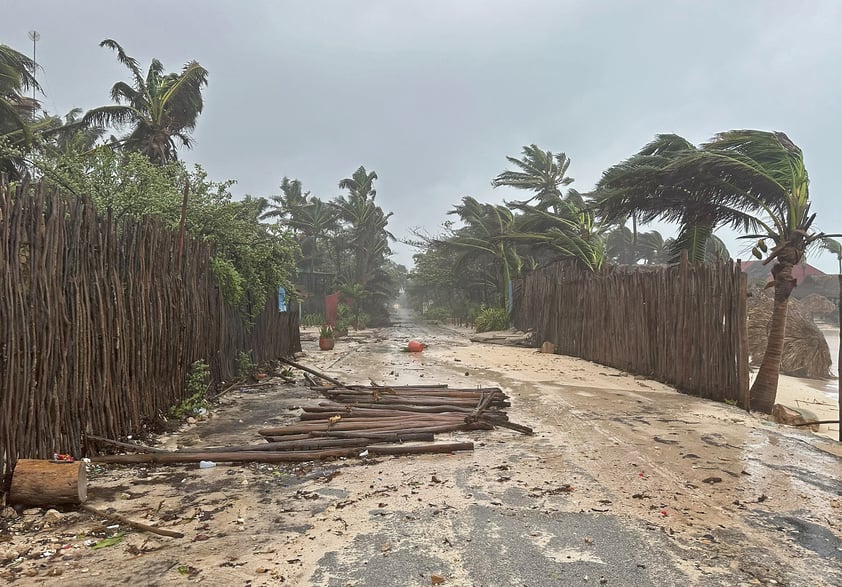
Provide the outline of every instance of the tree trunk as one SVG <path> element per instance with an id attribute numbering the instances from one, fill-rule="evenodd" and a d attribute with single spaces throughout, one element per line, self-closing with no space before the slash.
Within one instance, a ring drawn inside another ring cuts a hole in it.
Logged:
<path id="1" fill-rule="evenodd" d="M 788 301 L 797 283 L 792 276 L 793 263 L 789 262 L 790 251 L 784 249 L 778 257 L 781 262 L 776 264 L 772 270 L 775 281 L 774 309 L 771 317 L 765 354 L 756 378 L 750 390 L 751 409 L 769 414 L 776 402 L 776 395 L 786 331 Z M 797 260 L 798 256 L 796 251 L 792 251 L 792 257 Z"/>
<path id="2" fill-rule="evenodd" d="M 86 469 L 81 461 L 67 462 L 55 462 L 31 459 L 18 459 L 13 473 L 9 495 L 9 503 L 37 506 L 52 506 L 64 504 L 80 504 L 86 500 Z"/>

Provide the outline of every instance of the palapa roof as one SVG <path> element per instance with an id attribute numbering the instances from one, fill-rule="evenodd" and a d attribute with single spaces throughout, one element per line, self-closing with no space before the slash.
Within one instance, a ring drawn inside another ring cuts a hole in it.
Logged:
<path id="1" fill-rule="evenodd" d="M 799 307 L 801 303 L 791 300 L 788 306 L 787 325 L 781 367 L 781 372 L 788 375 L 818 379 L 829 379 L 832 361 L 827 341 L 822 333 L 812 320 Z M 770 319 L 774 305 L 773 298 L 760 290 L 753 290 L 747 302 L 748 326 L 747 324 L 750 361 L 751 365 L 760 365 L 766 349 Z"/>

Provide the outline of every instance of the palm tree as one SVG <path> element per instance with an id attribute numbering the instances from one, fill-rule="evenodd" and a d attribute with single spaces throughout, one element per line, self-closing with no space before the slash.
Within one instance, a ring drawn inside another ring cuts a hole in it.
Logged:
<path id="1" fill-rule="evenodd" d="M 550 151 L 543 151 L 536 144 L 523 147 L 521 160 L 507 155 L 506 159 L 519 170 L 505 170 L 492 180 L 492 187 L 507 186 L 535 192 L 534 196 L 522 203 L 529 203 L 537 199 L 537 207 L 546 210 L 552 208 L 554 212 L 558 214 L 559 201 L 563 199 L 561 188 L 575 181 L 566 175 L 570 162 L 565 153 L 554 154 Z"/>
<path id="2" fill-rule="evenodd" d="M 512 210 L 502 205 L 482 203 L 470 196 L 462 197 L 462 203 L 447 213 L 458 215 L 465 225 L 450 239 L 436 242 L 446 248 L 457 251 L 456 267 L 463 270 L 470 263 L 491 263 L 494 268 L 493 282 L 496 290 L 503 301 L 503 307 L 509 308 L 510 299 L 508 288 L 509 282 L 520 275 L 524 261 L 518 252 L 515 234 L 517 233 L 516 218 Z"/>
<path id="3" fill-rule="evenodd" d="M 697 148 L 677 135 L 660 135 L 638 154 L 606 171 L 597 187 L 598 209 L 607 219 L 637 212 L 644 221 L 656 219 L 681 222 L 677 246 L 690 249 L 692 258 L 703 258 L 705 242 L 715 228 L 725 226 L 758 233 L 749 236 L 774 243 L 763 263 L 773 263 L 775 298 L 766 353 L 751 390 L 751 408 L 769 413 L 775 402 L 786 324 L 788 300 L 797 283 L 791 269 L 803 258 L 807 245 L 824 235 L 810 232 L 816 214 L 810 214 L 808 176 L 801 151 L 784 133 L 752 130 L 733 130 L 719 134 Z"/>
<path id="4" fill-rule="evenodd" d="M 361 284 L 371 290 L 371 282 L 390 254 L 389 241 L 396 239 L 386 228 L 392 213 L 386 214 L 374 201 L 376 194 L 373 183 L 378 177 L 375 172 L 369 172 L 361 165 L 350 178 L 345 178 L 339 182 L 339 187 L 348 190 L 347 196 L 339 196 L 333 202 L 338 218 L 346 224 L 346 244 L 353 253 L 354 259 L 353 273 L 347 276 L 348 281 Z"/>
<path id="5" fill-rule="evenodd" d="M 335 207 L 312 195 L 306 204 L 293 207 L 288 225 L 299 237 L 299 243 L 302 253 L 302 263 L 305 271 L 316 271 L 327 251 L 326 244 L 338 228 L 338 215 Z"/>
<path id="6" fill-rule="evenodd" d="M 83 124 L 104 127 L 130 127 L 130 132 L 118 140 L 125 149 L 142 153 L 158 164 L 164 164 L 177 159 L 177 141 L 189 149 L 192 144 L 191 134 L 203 109 L 202 88 L 207 85 L 208 71 L 195 61 L 187 62 L 180 73 L 166 73 L 160 61 L 153 59 L 145 77 L 141 73 L 138 62 L 126 54 L 123 48 L 114 40 L 106 39 L 99 45 L 116 51 L 118 61 L 128 69 L 131 75 L 131 83 L 116 82 L 111 90 L 111 97 L 117 104 L 93 109 L 83 117 Z"/>
<path id="7" fill-rule="evenodd" d="M 820 247 L 835 255 L 836 255 L 838 263 L 838 273 L 842 276 L 842 243 L 835 239 L 827 237 L 822 239 L 821 238 Z"/>
<path id="8" fill-rule="evenodd" d="M 0 44 L 0 143 L 9 150 L 0 157 L 0 173 L 7 173 L 11 179 L 18 179 L 26 173 L 26 164 L 22 156 L 32 145 L 35 134 L 33 127 L 36 123 L 36 113 L 39 107 L 38 101 L 26 95 L 29 90 L 42 91 L 34 75 L 38 67 L 33 60 L 6 45 Z"/>
<path id="9" fill-rule="evenodd" d="M 294 213 L 295 209 L 307 204 L 310 192 L 304 192 L 302 182 L 298 179 L 290 179 L 284 175 L 280 187 L 282 194 L 272 196 L 268 211 L 263 216 L 263 218 L 273 218 L 286 219 L 291 217 Z"/>
<path id="10" fill-rule="evenodd" d="M 360 166 L 352 175 L 351 177 L 340 180 L 339 184 L 339 188 L 349 190 L 349 197 L 352 199 L 359 199 L 363 201 L 374 200 L 377 192 L 374 188 L 374 181 L 378 179 L 377 174 L 373 171 L 368 173 L 364 166 Z"/>

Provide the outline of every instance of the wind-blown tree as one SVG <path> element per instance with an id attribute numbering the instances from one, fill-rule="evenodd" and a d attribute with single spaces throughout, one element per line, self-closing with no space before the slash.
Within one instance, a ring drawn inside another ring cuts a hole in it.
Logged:
<path id="1" fill-rule="evenodd" d="M 264 214 L 263 218 L 273 218 L 286 220 L 293 216 L 296 209 L 307 204 L 310 192 L 304 192 L 302 182 L 298 179 L 292 179 L 284 176 L 280 186 L 281 194 L 270 197 L 269 208 Z"/>
<path id="2" fill-rule="evenodd" d="M 492 180 L 492 187 L 506 186 L 534 192 L 534 196 L 521 203 L 528 204 L 536 200 L 536 207 L 545 210 L 552 209 L 554 213 L 559 214 L 558 206 L 563 197 L 561 188 L 575 181 L 566 175 L 570 162 L 565 153 L 554 153 L 540 149 L 536 144 L 523 147 L 521 159 L 509 156 L 505 157 L 517 170 L 506 170 L 502 172 Z"/>
<path id="3" fill-rule="evenodd" d="M 677 135 L 660 135 L 636 155 L 606 171 L 597 186 L 598 210 L 607 219 L 636 213 L 645 221 L 656 219 L 681 223 L 676 246 L 688 250 L 692 259 L 703 260 L 705 242 L 715 228 L 725 226 L 751 233 L 750 238 L 773 242 L 763 263 L 771 263 L 775 294 L 766 353 L 751 389 L 751 408 L 769 413 L 775 402 L 786 324 L 788 300 L 797 283 L 792 274 L 793 266 L 803 259 L 807 245 L 824 235 L 810 231 L 816 215 L 810 213 L 809 182 L 802 152 L 784 133 L 752 130 L 733 130 L 718 134 L 709 141 L 697 147 Z"/>
<path id="4" fill-rule="evenodd" d="M 835 239 L 827 237 L 820 240 L 820 244 L 821 248 L 836 256 L 838 264 L 838 273 L 842 275 L 842 243 Z"/>
<path id="5" fill-rule="evenodd" d="M 364 166 L 360 166 L 352 175 L 351 177 L 340 180 L 339 184 L 339 188 L 349 190 L 349 199 L 358 199 L 364 201 L 373 201 L 376 196 L 376 190 L 374 187 L 374 181 L 378 179 L 376 172 L 367 172 Z"/>
<path id="6" fill-rule="evenodd" d="M 373 272 L 382 266 L 390 254 L 389 241 L 395 240 L 393 235 L 386 230 L 391 213 L 386 213 L 375 203 L 376 191 L 373 184 L 378 175 L 374 172 L 369 172 L 361 165 L 350 178 L 342 179 L 339 183 L 339 188 L 348 190 L 347 196 L 339 196 L 333 202 L 339 218 L 346 226 L 347 243 L 354 257 L 353 273 L 344 277 L 346 282 L 362 284 L 366 289 L 374 276 Z"/>
<path id="7" fill-rule="evenodd" d="M 491 183 L 495 188 L 503 186 L 534 192 L 533 196 L 525 201 L 508 202 L 508 208 L 522 212 L 512 235 L 514 242 L 518 243 L 539 262 L 564 257 L 574 258 L 593 271 L 601 266 L 605 256 L 600 227 L 586 207 L 584 198 L 577 190 L 569 189 L 566 196 L 561 189 L 575 181 L 566 175 L 571 162 L 564 152 L 555 154 L 533 144 L 522 148 L 523 158 L 506 157 L 517 169 L 502 171 Z"/>
<path id="8" fill-rule="evenodd" d="M 292 209 L 290 218 L 286 225 L 297 235 L 302 254 L 302 269 L 306 271 L 315 271 L 323 268 L 327 261 L 331 239 L 339 228 L 337 211 L 334 206 L 314 196 L 310 196 L 306 204 L 296 206 Z"/>
<path id="9" fill-rule="evenodd" d="M 127 68 L 131 76 L 130 84 L 119 80 L 111 89 L 111 97 L 116 104 L 92 109 L 82 118 L 83 124 L 101 127 L 128 128 L 129 132 L 117 140 L 125 150 L 140 152 L 157 164 L 164 164 L 176 160 L 178 144 L 189 149 L 192 145 L 192 132 L 203 109 L 202 89 L 207 85 L 208 71 L 195 61 L 187 62 L 180 73 L 166 73 L 160 60 L 153 59 L 145 76 L 141 72 L 137 60 L 127 55 L 122 47 L 114 40 L 106 39 L 99 45 L 116 51 L 118 61 Z"/>
<path id="10" fill-rule="evenodd" d="M 516 217 L 512 210 L 505 206 L 496 204 L 482 203 L 470 196 L 464 196 L 461 204 L 455 206 L 448 214 L 458 215 L 465 226 L 457 230 L 451 238 L 439 242 L 457 251 L 455 267 L 463 269 L 469 264 L 490 264 L 493 269 L 489 281 L 494 285 L 503 307 L 508 307 L 510 301 L 508 289 L 509 282 L 520 275 L 524 260 L 519 253 L 515 236 L 517 232 Z"/>
<path id="11" fill-rule="evenodd" d="M 19 179 L 26 174 L 28 162 L 26 157 L 34 147 L 41 133 L 56 126 L 56 122 L 53 117 L 37 115 L 41 103 L 26 94 L 31 90 L 42 92 L 35 76 L 38 66 L 32 59 L 6 45 L 0 44 L 0 173 L 5 173 L 13 180 Z"/>

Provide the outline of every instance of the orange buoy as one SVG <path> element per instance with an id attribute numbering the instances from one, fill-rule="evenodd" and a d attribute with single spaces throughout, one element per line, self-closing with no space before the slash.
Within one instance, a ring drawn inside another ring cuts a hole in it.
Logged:
<path id="1" fill-rule="evenodd" d="M 408 342 L 407 348 L 409 352 L 420 352 L 424 350 L 425 345 L 418 341 L 412 340 Z"/>

